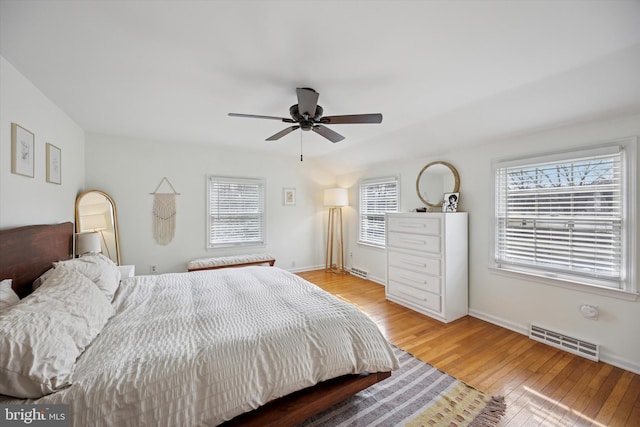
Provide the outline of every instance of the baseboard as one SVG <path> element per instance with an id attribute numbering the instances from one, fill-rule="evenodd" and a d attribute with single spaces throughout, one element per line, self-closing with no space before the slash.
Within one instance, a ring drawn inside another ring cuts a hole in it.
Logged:
<path id="1" fill-rule="evenodd" d="M 640 375 L 640 364 L 614 355 L 608 354 L 603 352 L 601 346 L 600 360 L 605 363 L 624 369 L 635 374 Z"/>
<path id="2" fill-rule="evenodd" d="M 383 286 L 385 286 L 385 279 L 381 279 L 373 276 L 369 276 L 368 279 L 369 280 Z"/>
<path id="3" fill-rule="evenodd" d="M 527 336 L 529 335 L 529 325 L 522 325 L 473 309 L 469 309 L 469 315 L 476 318 Z M 608 364 L 631 372 L 640 375 L 640 364 L 603 351 L 601 346 L 600 357 L 600 361 Z"/>
<path id="4" fill-rule="evenodd" d="M 524 335 L 528 336 L 529 330 L 528 325 L 520 325 L 492 315 L 472 309 L 469 309 L 469 315 L 476 318 L 483 320 L 496 325 Z"/>
<path id="5" fill-rule="evenodd" d="M 364 280 L 368 280 L 374 282 L 383 286 L 385 286 L 386 281 L 384 278 L 382 279 L 379 278 L 374 276 L 369 276 Z M 347 267 L 347 271 L 351 271 L 351 269 Z"/>
<path id="6" fill-rule="evenodd" d="M 325 268 L 325 265 L 313 266 L 300 267 L 290 268 L 286 268 L 278 266 L 277 261 L 275 265 L 277 267 L 278 267 L 282 268 L 292 273 L 307 272 L 309 271 L 322 270 Z"/>

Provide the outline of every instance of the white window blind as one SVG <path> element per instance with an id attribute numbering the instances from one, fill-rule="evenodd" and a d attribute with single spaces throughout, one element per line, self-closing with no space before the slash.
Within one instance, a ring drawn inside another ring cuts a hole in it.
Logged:
<path id="1" fill-rule="evenodd" d="M 566 154 L 549 159 L 497 164 L 495 169 L 496 205 L 495 265 L 499 268 L 514 269 L 586 284 L 624 289 L 628 270 L 626 266 L 627 252 L 625 239 L 624 180 L 624 153 L 618 146 L 570 154 Z"/>
<path id="2" fill-rule="evenodd" d="M 359 189 L 359 242 L 379 246 L 385 246 L 385 212 L 398 212 L 399 200 L 398 179 L 395 177 L 390 177 L 361 181 Z"/>
<path id="3" fill-rule="evenodd" d="M 237 245 L 264 244 L 265 219 L 265 184 L 263 179 L 241 178 L 210 176 L 208 180 L 208 248 L 224 246 Z"/>

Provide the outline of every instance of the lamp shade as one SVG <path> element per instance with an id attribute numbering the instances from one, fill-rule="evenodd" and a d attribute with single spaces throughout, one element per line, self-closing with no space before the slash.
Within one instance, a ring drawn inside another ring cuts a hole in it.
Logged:
<path id="1" fill-rule="evenodd" d="M 88 232 L 76 234 L 76 254 L 81 255 L 89 253 L 97 253 L 101 252 L 101 248 L 100 235 L 98 232 Z"/>
<path id="2" fill-rule="evenodd" d="M 344 188 L 333 188 L 331 189 L 324 189 L 324 206 L 337 207 L 348 206 L 348 190 Z"/>

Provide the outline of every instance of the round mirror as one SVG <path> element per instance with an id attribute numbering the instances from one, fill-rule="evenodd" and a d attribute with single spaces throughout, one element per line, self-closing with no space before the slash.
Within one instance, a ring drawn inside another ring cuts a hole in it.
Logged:
<path id="1" fill-rule="evenodd" d="M 441 161 L 436 161 L 426 165 L 420 172 L 417 178 L 416 185 L 417 194 L 422 202 L 428 206 L 433 207 L 441 207 L 443 204 L 443 195 L 446 193 L 453 193 L 459 191 L 460 180 L 458 172 L 452 164 Z"/>
<path id="2" fill-rule="evenodd" d="M 77 197 L 75 213 L 76 217 L 76 233 L 96 232 L 99 233 L 101 242 L 101 252 L 112 260 L 118 265 L 120 265 L 120 253 L 116 205 L 112 198 L 107 194 L 98 190 L 92 190 L 82 193 Z"/>

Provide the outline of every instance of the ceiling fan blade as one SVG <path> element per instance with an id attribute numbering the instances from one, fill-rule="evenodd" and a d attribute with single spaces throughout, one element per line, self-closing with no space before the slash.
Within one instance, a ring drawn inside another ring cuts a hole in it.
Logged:
<path id="1" fill-rule="evenodd" d="M 373 113 L 371 114 L 342 115 L 330 116 L 325 116 L 321 118 L 320 122 L 327 124 L 348 124 L 369 123 L 376 124 L 382 122 L 382 114 L 378 113 Z"/>
<path id="2" fill-rule="evenodd" d="M 314 117 L 315 115 L 319 94 L 314 90 L 310 88 L 297 88 L 298 108 L 299 113 L 304 116 L 306 113 L 310 117 Z"/>
<path id="3" fill-rule="evenodd" d="M 277 140 L 299 128 L 301 127 L 299 126 L 292 126 L 290 127 L 285 129 L 277 133 L 266 139 L 266 141 L 272 141 Z"/>
<path id="4" fill-rule="evenodd" d="M 321 125 L 314 125 L 312 129 L 313 131 L 335 143 L 345 139 L 345 137 L 332 130 L 325 126 Z"/>
<path id="5" fill-rule="evenodd" d="M 296 123 L 292 119 L 272 116 L 260 115 L 247 114 L 237 113 L 228 113 L 229 116 L 234 117 L 252 118 L 267 119 L 277 120 L 288 123 Z"/>

